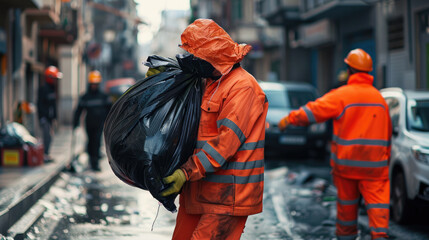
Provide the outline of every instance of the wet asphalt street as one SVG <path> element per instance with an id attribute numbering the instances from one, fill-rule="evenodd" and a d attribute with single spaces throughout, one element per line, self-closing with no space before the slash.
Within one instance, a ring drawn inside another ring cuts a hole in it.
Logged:
<path id="1" fill-rule="evenodd" d="M 102 172 L 94 173 L 90 171 L 83 171 L 77 174 L 63 173 L 60 178 L 46 195 L 34 206 L 45 209 L 44 214 L 32 228 L 26 239 L 51 239 L 72 240 L 91 239 L 96 240 L 125 239 L 170 239 L 174 228 L 176 213 L 172 213 L 166 210 L 147 192 L 127 185 L 120 181 L 112 172 L 105 159 L 102 160 Z M 330 183 L 330 168 L 327 161 L 313 160 L 306 158 L 297 158 L 285 160 L 280 157 L 266 159 L 266 167 L 264 201 L 264 211 L 259 214 L 250 216 L 241 239 L 335 239 L 336 199 L 336 189 Z M 394 234 L 390 239 L 429 239 L 428 221 L 424 223 L 414 223 L 414 225 L 402 227 L 392 223 L 391 228 Z M 360 228 L 360 239 L 371 239 L 365 225 L 367 218 L 362 214 L 359 218 Z M 80 160 L 83 164 L 86 160 L 84 154 Z"/>

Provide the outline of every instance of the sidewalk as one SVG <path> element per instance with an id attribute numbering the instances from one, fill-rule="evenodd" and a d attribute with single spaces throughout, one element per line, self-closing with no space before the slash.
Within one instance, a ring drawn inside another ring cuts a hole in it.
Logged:
<path id="1" fill-rule="evenodd" d="M 6 235 L 8 230 L 13 224 L 19 220 L 22 215 L 32 207 L 34 203 L 46 193 L 61 173 L 69 163 L 71 159 L 71 149 L 72 129 L 68 126 L 61 126 L 54 136 L 50 152 L 51 157 L 54 159 L 54 162 L 34 167 L 30 167 L 10 168 L 0 167 L 0 234 Z M 83 147 L 84 141 L 82 141 L 84 131 L 80 128 L 75 131 L 76 139 L 76 143 L 75 152 L 79 152 Z"/>

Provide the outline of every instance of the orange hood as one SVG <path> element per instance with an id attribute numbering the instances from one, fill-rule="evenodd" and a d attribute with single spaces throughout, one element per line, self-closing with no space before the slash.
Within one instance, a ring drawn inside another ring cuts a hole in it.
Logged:
<path id="1" fill-rule="evenodd" d="M 213 65 L 213 67 L 220 71 L 222 75 L 229 73 L 235 63 L 240 62 L 247 53 L 251 50 L 251 46 L 246 44 L 239 44 L 233 41 L 227 32 L 224 30 L 211 19 L 197 19 L 185 29 L 181 36 L 182 45 L 180 47 L 193 55 L 206 61 Z"/>

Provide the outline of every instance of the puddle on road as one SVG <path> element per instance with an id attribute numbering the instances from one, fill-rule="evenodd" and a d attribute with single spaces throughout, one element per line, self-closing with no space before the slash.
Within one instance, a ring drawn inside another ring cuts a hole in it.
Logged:
<path id="1" fill-rule="evenodd" d="M 158 204 L 153 198 L 149 199 L 151 204 L 145 202 L 149 197 L 140 195 L 143 191 L 126 186 L 114 179 L 114 183 L 110 182 L 111 174 L 102 174 L 82 177 L 76 176 L 70 176 L 66 184 L 62 186 L 52 186 L 50 192 L 53 196 L 54 200 L 43 205 L 47 208 L 41 223 L 27 236 L 29 240 L 35 231 L 48 233 L 51 232 L 49 239 L 59 239 L 63 240 L 72 239 L 134 239 L 149 235 L 158 236 L 153 239 L 169 239 L 164 236 L 171 238 L 171 221 L 167 221 L 168 218 L 160 216 L 155 225 L 155 232 L 150 232 L 150 227 L 152 226 Z M 51 221 L 56 226 L 49 226 Z M 176 216 L 171 216 L 174 220 Z"/>
<path id="2" fill-rule="evenodd" d="M 258 235 L 257 239 L 321 239 L 335 239 L 336 201 L 336 189 L 330 185 L 328 181 L 313 176 L 307 172 L 295 173 L 284 169 L 275 171 L 274 176 L 268 176 L 265 184 L 268 189 L 264 198 L 264 211 L 261 216 L 276 216 L 278 219 L 271 219 L 263 218 L 260 224 L 263 227 L 275 226 L 271 232 L 267 232 L 262 235 Z M 255 221 L 253 224 L 258 225 Z"/>

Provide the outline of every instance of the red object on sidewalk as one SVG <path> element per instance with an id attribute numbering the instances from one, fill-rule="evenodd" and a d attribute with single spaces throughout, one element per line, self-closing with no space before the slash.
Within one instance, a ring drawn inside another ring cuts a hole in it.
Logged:
<path id="1" fill-rule="evenodd" d="M 27 150 L 26 148 L 25 163 L 29 166 L 38 166 L 43 164 L 44 162 L 44 148 L 43 144 L 39 144 L 32 146 L 33 145 L 28 145 Z"/>
<path id="2" fill-rule="evenodd" d="M 19 148 L 1 148 L 1 167 L 8 167 L 37 166 L 44 164 L 44 148 L 43 144 L 38 144 L 33 146 L 33 145 L 26 144 Z"/>

